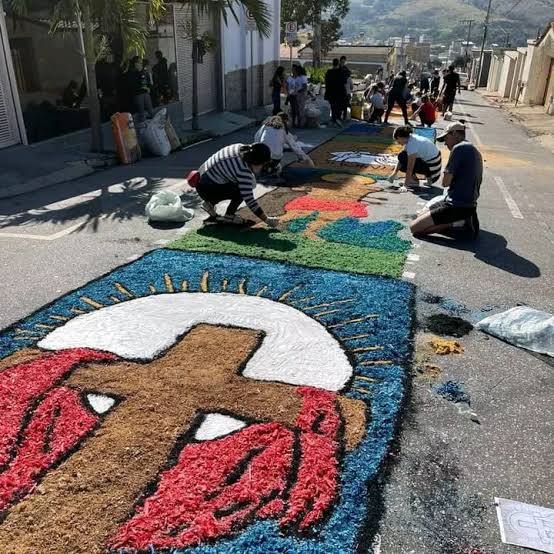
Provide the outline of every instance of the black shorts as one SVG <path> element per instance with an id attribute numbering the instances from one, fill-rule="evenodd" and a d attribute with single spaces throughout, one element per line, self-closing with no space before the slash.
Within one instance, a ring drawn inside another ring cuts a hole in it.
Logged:
<path id="1" fill-rule="evenodd" d="M 435 225 L 440 225 L 452 223 L 459 221 L 464 221 L 476 214 L 476 207 L 460 207 L 451 205 L 444 201 L 441 201 L 431 207 L 430 211 L 432 219 Z"/>

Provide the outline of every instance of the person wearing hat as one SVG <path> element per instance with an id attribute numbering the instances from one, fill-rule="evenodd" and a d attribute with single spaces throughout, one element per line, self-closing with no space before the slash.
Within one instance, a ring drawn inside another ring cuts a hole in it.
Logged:
<path id="1" fill-rule="evenodd" d="M 254 196 L 254 189 L 256 185 L 256 174 L 260 173 L 265 165 L 271 161 L 271 150 L 267 145 L 259 143 L 249 145 L 237 143 L 223 148 L 209 158 L 199 169 L 200 180 L 196 188 L 197 194 L 204 200 L 202 207 L 210 216 L 209 221 L 217 221 L 227 223 L 241 224 L 246 222 L 235 214 L 243 200 L 253 214 L 273 228 L 278 226 L 278 219 L 268 217 L 260 206 Z M 220 202 L 226 200 L 231 200 L 224 216 L 218 216 L 215 206 Z"/>
<path id="2" fill-rule="evenodd" d="M 442 186 L 448 189 L 444 199 L 434 204 L 422 213 L 411 223 L 410 228 L 413 235 L 418 236 L 444 232 L 452 227 L 453 223 L 460 221 L 465 222 L 465 226 L 474 239 L 478 236 L 479 228 L 479 223 L 476 210 L 483 176 L 483 162 L 481 154 L 477 148 L 466 140 L 466 128 L 463 122 L 453 122 L 447 126 L 443 134 L 437 137 L 437 141 L 445 143 L 451 153 L 443 177 Z"/>

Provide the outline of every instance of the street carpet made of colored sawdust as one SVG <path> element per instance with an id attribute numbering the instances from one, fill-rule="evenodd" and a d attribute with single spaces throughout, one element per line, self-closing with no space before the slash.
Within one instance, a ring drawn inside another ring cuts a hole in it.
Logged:
<path id="1" fill-rule="evenodd" d="M 353 554 L 371 545 L 378 497 L 376 481 L 393 438 L 404 395 L 411 350 L 413 286 L 399 279 L 410 244 L 399 236 L 402 226 L 394 221 L 368 221 L 367 216 L 384 201 L 378 181 L 380 160 L 366 165 L 330 161 L 329 152 L 361 152 L 369 156 L 394 153 L 389 128 L 357 124 L 311 154 L 319 169 L 290 168 L 290 174 L 302 181 L 302 188 L 274 190 L 260 200 L 270 215 L 281 215 L 283 231 L 254 228 L 205 227 L 110 273 L 61 298 L 1 332 L 0 339 L 0 551 L 5 554 L 83 554 L 176 552 L 186 554 Z"/>

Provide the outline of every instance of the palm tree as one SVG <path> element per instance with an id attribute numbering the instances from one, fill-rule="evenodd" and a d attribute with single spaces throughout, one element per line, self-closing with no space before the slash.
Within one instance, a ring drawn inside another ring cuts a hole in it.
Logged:
<path id="1" fill-rule="evenodd" d="M 83 36 L 82 52 L 86 65 L 91 128 L 91 150 L 97 152 L 102 150 L 101 116 L 96 79 L 96 63 L 106 55 L 110 46 L 109 35 L 119 35 L 122 40 L 124 52 L 130 55 L 144 55 L 148 29 L 137 17 L 138 0 L 44 0 L 40 5 L 47 7 L 50 12 L 52 33 L 58 32 L 68 25 L 73 26 L 77 25 Z M 214 20 L 222 18 L 227 25 L 229 12 L 237 22 L 238 20 L 236 9 L 242 7 L 250 11 L 261 34 L 268 37 L 271 27 L 271 12 L 263 0 L 184 0 L 181 4 L 190 6 L 193 32 L 197 34 L 196 15 L 209 14 Z M 167 0 L 146 0 L 149 22 L 157 21 L 163 14 L 166 8 Z M 27 14 L 31 8 L 36 7 L 36 0 L 8 0 L 15 14 L 22 16 Z M 193 104 L 197 104 L 197 83 L 193 85 Z"/>

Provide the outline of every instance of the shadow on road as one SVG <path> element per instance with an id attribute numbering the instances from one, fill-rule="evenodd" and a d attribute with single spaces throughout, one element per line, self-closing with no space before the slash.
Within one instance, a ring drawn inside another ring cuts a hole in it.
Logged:
<path id="1" fill-rule="evenodd" d="M 84 217 L 84 224 L 78 231 L 91 230 L 97 233 L 101 221 L 110 221 L 123 222 L 139 217 L 144 217 L 145 205 L 153 194 L 165 188 L 163 177 L 146 177 L 130 179 L 120 183 L 109 184 L 93 191 L 87 198 L 86 192 L 80 200 L 75 203 L 61 201 L 42 208 L 36 208 L 6 216 L 0 217 L 0 229 L 22 226 L 30 226 L 49 223 L 62 225 L 75 222 Z M 192 207 L 198 203 L 196 195 L 184 192 L 181 197 L 185 206 Z M 183 225 L 180 224 L 169 228 L 176 228 Z"/>
<path id="2" fill-rule="evenodd" d="M 475 258 L 487 264 L 517 276 L 528 278 L 538 278 L 541 274 L 540 268 L 535 264 L 529 260 L 517 254 L 508 248 L 507 241 L 503 236 L 485 230 L 481 230 L 477 241 L 473 241 L 466 239 L 457 239 L 440 236 L 433 236 L 421 237 L 423 240 L 456 249 L 468 251 L 474 253 Z"/>
<path id="3" fill-rule="evenodd" d="M 463 106 L 470 106 L 479 108 L 490 109 L 499 109 L 499 107 L 485 104 L 479 104 L 468 102 L 458 99 L 458 103 Z"/>

